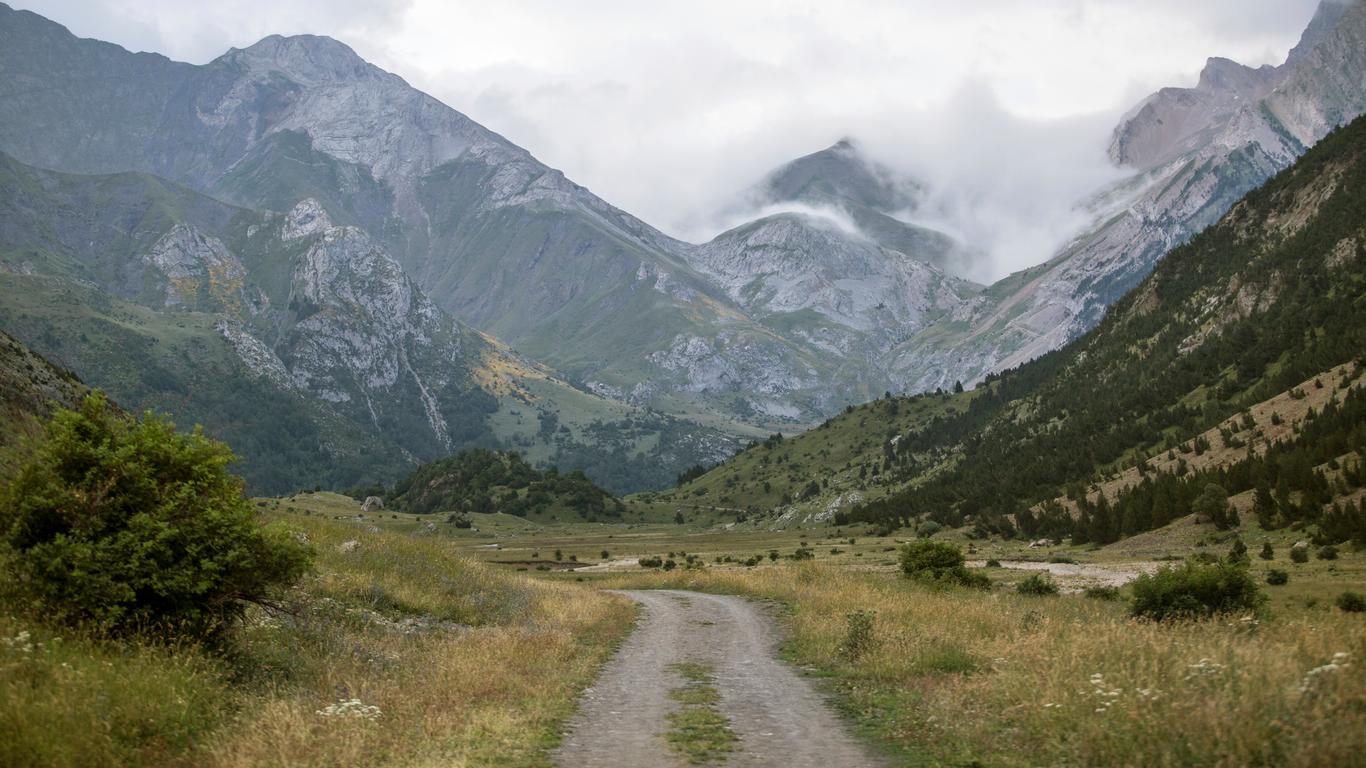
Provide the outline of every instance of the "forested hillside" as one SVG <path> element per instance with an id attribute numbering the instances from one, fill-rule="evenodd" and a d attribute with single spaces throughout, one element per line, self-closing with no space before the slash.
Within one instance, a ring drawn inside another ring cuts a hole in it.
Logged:
<path id="1" fill-rule="evenodd" d="M 389 501 L 395 508 L 419 514 L 443 512 L 455 515 L 457 522 L 464 513 L 502 513 L 525 517 L 563 516 L 591 521 L 619 519 L 625 508 L 620 501 L 591 482 L 582 472 L 574 471 L 563 474 L 553 467 L 543 471 L 531 467 L 516 453 L 476 449 L 461 452 L 448 458 L 425 464 L 398 482 L 389 495 Z"/>

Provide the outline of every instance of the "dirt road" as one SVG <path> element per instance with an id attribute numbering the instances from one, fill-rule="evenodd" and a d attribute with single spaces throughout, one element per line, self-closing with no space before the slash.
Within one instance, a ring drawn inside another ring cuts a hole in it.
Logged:
<path id="1" fill-rule="evenodd" d="M 741 598 L 685 591 L 623 591 L 643 606 L 640 623 L 586 695 L 555 758 L 561 768 L 597 768 L 688 765 L 667 745 L 668 716 L 678 705 L 668 694 L 682 683 L 672 666 L 684 661 L 710 665 L 720 700 L 717 707 L 737 737 L 734 751 L 725 758 L 724 765 L 739 768 L 778 766 L 785 768 L 858 768 L 881 765 L 849 733 L 808 681 L 776 658 L 778 634 L 764 606 Z"/>

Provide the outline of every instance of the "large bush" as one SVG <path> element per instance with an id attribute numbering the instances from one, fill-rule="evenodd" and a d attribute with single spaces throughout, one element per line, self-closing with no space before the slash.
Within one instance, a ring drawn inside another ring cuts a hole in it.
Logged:
<path id="1" fill-rule="evenodd" d="M 1133 599 L 1131 611 L 1134 616 L 1156 620 L 1205 618 L 1217 614 L 1260 610 L 1265 599 L 1247 569 L 1225 563 L 1203 564 L 1188 562 L 1180 566 L 1164 568 L 1154 574 L 1141 576 L 1133 582 Z"/>
<path id="2" fill-rule="evenodd" d="M 140 631 L 204 637 L 214 633 L 240 614 L 246 603 L 266 601 L 274 588 L 294 582 L 309 565 L 309 553 L 280 530 L 260 527 L 242 493 L 242 481 L 226 470 L 234 458 L 229 448 L 199 433 L 179 434 L 168 420 L 148 414 L 140 420 L 125 419 L 98 394 L 89 396 L 78 411 L 58 411 L 45 437 L 8 485 L 0 489 L 0 543 L 8 550 L 6 575 L 18 596 L 53 620 L 92 623 L 112 632 Z"/>
<path id="3" fill-rule="evenodd" d="M 941 584 L 955 584 L 977 588 L 990 588 L 990 581 L 985 575 L 973 572 L 966 568 L 964 554 L 959 547 L 951 543 L 925 539 L 906 544 L 900 551 L 900 563 L 903 573 L 910 577 L 923 582 Z"/>

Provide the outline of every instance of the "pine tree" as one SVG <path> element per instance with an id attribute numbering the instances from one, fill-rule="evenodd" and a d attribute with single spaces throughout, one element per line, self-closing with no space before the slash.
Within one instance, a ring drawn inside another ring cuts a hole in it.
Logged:
<path id="1" fill-rule="evenodd" d="M 1277 505 L 1272 496 L 1269 486 L 1264 479 L 1255 488 L 1253 510 L 1257 517 L 1259 526 L 1264 530 L 1275 529 Z"/>

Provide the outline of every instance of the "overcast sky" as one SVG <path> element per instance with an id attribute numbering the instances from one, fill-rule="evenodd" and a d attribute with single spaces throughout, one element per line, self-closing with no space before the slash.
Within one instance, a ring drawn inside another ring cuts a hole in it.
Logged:
<path id="1" fill-rule="evenodd" d="M 367 58 L 518 143 L 603 197 L 673 234 L 695 239 L 710 235 L 711 213 L 772 167 L 851 134 L 882 158 L 930 180 L 954 219 L 943 224 L 993 254 L 978 277 L 987 278 L 1043 260 L 1074 223 L 1065 210 L 1077 196 L 1114 176 L 1104 160 L 1106 138 L 1117 117 L 1144 95 L 1164 85 L 1192 85 L 1207 56 L 1224 56 L 1249 64 L 1280 63 L 1314 12 L 1317 0 L 851 0 L 812 2 L 792 0 L 485 0 L 473 2 L 437 0 L 18 0 L 14 5 L 41 13 L 85 35 L 199 64 L 272 33 L 316 33 L 340 38 Z"/>

